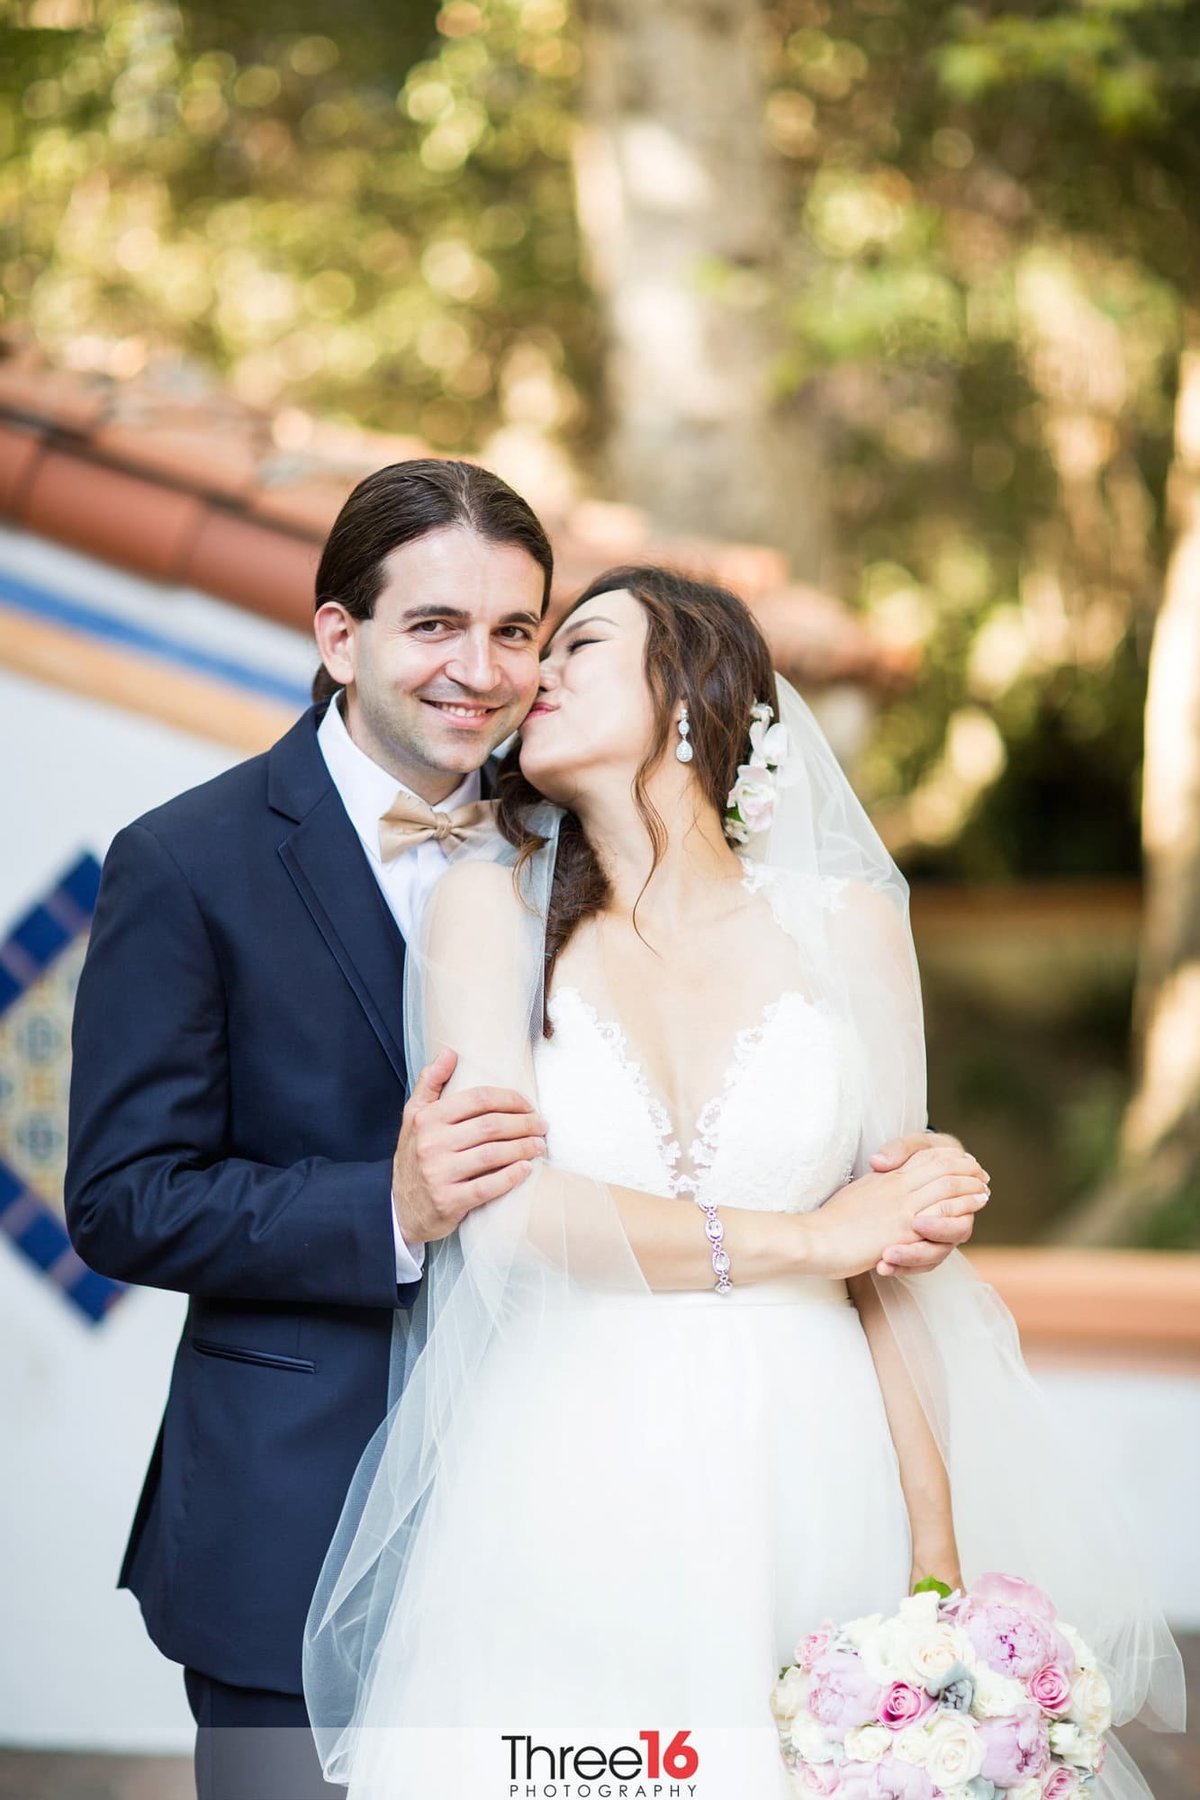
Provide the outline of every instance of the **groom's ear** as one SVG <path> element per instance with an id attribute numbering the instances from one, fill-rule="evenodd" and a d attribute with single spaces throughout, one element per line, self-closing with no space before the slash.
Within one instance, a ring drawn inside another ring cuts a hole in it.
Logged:
<path id="1" fill-rule="evenodd" d="M 323 665 L 337 687 L 344 688 L 355 679 L 354 636 L 354 622 L 339 601 L 325 601 L 316 611 L 313 620 L 314 633 Z"/>

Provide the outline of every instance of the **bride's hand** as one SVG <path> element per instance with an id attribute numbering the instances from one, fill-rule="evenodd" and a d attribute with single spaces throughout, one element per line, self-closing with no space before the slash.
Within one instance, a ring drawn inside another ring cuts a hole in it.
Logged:
<path id="1" fill-rule="evenodd" d="M 832 1279 L 866 1273 L 880 1263 L 885 1251 L 896 1246 L 922 1244 L 924 1234 L 913 1226 L 916 1215 L 928 1209 L 947 1221 L 958 1221 L 963 1239 L 969 1236 L 970 1219 L 989 1199 L 988 1178 L 975 1158 L 962 1148 L 933 1147 L 915 1152 L 896 1170 L 866 1174 L 836 1192 L 816 1211 L 798 1216 L 807 1231 L 806 1268 Z M 941 1242 L 926 1245 L 930 1268 L 948 1252 Z"/>
<path id="2" fill-rule="evenodd" d="M 965 1586 L 956 1547 L 951 1545 L 943 1550 L 928 1555 L 914 1549 L 910 1573 L 909 1590 L 910 1594 L 919 1582 L 932 1575 L 952 1589 L 964 1590 Z"/>

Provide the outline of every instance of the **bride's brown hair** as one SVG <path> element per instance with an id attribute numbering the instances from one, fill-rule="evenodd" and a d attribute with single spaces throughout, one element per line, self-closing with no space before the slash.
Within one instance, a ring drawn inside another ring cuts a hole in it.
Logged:
<path id="1" fill-rule="evenodd" d="M 771 656 L 765 638 L 745 603 L 727 589 L 655 565 L 627 565 L 609 569 L 593 581 L 572 606 L 571 613 L 598 595 L 624 589 L 640 602 L 648 617 L 643 667 L 655 710 L 651 739 L 633 780 L 632 797 L 652 843 L 652 875 L 667 846 L 667 827 L 645 791 L 647 777 L 669 745 L 679 704 L 687 704 L 693 755 L 690 768 L 705 799 L 722 818 L 739 764 L 746 759 L 752 706 L 759 700 L 778 706 Z M 602 910 L 609 897 L 609 882 L 578 818 L 568 810 L 561 823 L 547 918 L 545 976 L 547 992 L 555 962 L 579 925 Z M 516 746 L 501 769 L 497 785 L 497 823 L 524 863 L 547 841 L 529 829 L 528 812 L 542 797 L 521 773 Z"/>

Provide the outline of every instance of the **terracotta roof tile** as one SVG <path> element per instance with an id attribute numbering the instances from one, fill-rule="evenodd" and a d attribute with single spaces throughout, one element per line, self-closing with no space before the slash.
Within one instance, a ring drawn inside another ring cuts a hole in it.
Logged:
<path id="1" fill-rule="evenodd" d="M 253 494 L 258 480 L 259 457 L 254 447 L 237 434 L 224 428 L 220 422 L 188 425 L 151 419 L 143 422 L 102 423 L 91 433 L 90 442 L 103 458 L 149 474 L 158 480 L 204 494 L 245 500 Z"/>
<path id="2" fill-rule="evenodd" d="M 164 363 L 127 382 L 51 366 L 29 342 L 0 338 L 0 512 L 34 532 L 158 579 L 185 582 L 268 616 L 305 629 L 311 616 L 317 550 L 350 489 L 367 473 L 392 462 L 433 452 L 410 437 L 370 432 L 287 408 L 272 416 L 247 406 L 192 367 Z M 556 556 L 554 605 L 562 606 L 607 565 L 654 559 L 727 583 L 749 600 L 769 630 L 780 665 L 804 684 L 850 679 L 883 689 L 912 678 L 911 662 L 893 655 L 862 620 L 829 595 L 790 582 L 787 561 L 779 551 L 761 546 L 658 535 L 641 509 L 588 498 L 548 524 Z"/>
<path id="3" fill-rule="evenodd" d="M 21 423 L 0 422 L 0 516 L 9 517 L 19 510 L 34 468 L 43 453 L 44 441 L 42 433 Z"/>
<path id="4" fill-rule="evenodd" d="M 0 356 L 0 409 L 7 414 L 34 420 L 61 429 L 85 433 L 106 411 L 113 384 L 109 378 L 84 374 L 47 365 L 29 346 L 21 345 Z"/>
<path id="5" fill-rule="evenodd" d="M 219 596 L 292 627 L 308 632 L 313 612 L 314 579 L 318 558 L 318 544 L 275 529 L 260 521 L 211 507 L 203 518 L 180 578 L 190 585 Z"/>
<path id="6" fill-rule="evenodd" d="M 82 550 L 102 560 L 163 581 L 177 581 L 206 509 L 202 496 L 175 488 L 150 486 L 137 475 L 88 461 L 69 451 L 48 447 L 32 474 L 21 506 L 21 522 L 35 533 Z"/>

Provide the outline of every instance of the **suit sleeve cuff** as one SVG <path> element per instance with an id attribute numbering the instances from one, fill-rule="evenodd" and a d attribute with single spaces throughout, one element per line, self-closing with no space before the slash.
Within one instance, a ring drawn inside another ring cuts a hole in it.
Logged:
<path id="1" fill-rule="evenodd" d="M 392 1199 L 392 1220 L 395 1251 L 396 1279 L 398 1285 L 410 1284 L 422 1279 L 425 1257 L 425 1245 L 421 1243 L 410 1247 L 404 1238 L 400 1228 L 393 1190 Z"/>

